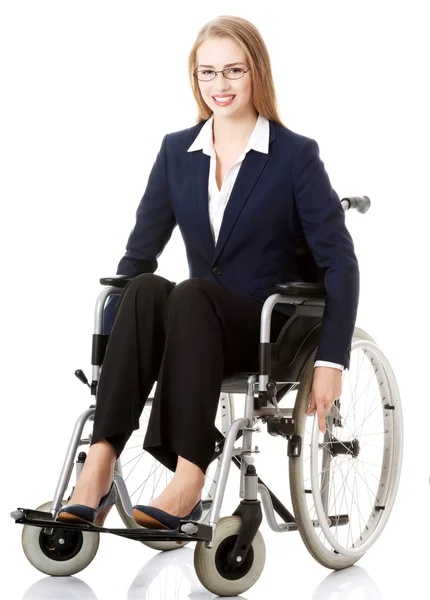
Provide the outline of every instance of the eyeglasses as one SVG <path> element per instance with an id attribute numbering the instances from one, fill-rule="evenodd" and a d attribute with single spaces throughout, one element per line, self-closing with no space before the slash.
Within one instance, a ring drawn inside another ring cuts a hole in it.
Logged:
<path id="1" fill-rule="evenodd" d="M 232 79 L 238 79 L 244 76 L 249 70 L 245 70 L 241 68 L 234 68 L 228 68 L 220 71 L 208 70 L 203 70 L 197 71 L 193 74 L 198 80 L 203 81 L 211 81 L 216 77 L 218 73 L 222 73 L 225 78 Z"/>

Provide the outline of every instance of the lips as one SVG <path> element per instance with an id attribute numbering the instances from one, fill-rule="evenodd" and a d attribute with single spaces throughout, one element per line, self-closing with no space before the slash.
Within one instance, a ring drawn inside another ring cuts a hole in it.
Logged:
<path id="1" fill-rule="evenodd" d="M 216 98 L 226 98 L 233 99 L 237 96 L 233 95 L 221 95 L 217 96 L 212 96 L 213 100 L 217 101 L 216 100 Z"/>
<path id="2" fill-rule="evenodd" d="M 220 96 L 224 98 L 229 98 L 231 99 L 219 100 L 212 96 L 214 104 L 218 107 L 220 107 L 225 108 L 231 106 L 235 99 L 235 98 L 234 94 L 233 96 Z"/>

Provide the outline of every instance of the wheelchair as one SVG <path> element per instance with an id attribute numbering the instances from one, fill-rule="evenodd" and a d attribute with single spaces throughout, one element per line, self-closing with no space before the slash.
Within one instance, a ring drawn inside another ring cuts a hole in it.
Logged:
<path id="1" fill-rule="evenodd" d="M 326 414 L 326 433 L 320 433 L 316 412 L 307 416 L 315 360 L 325 302 L 323 274 L 316 264 L 306 241 L 303 237 L 296 248 L 297 269 L 302 281 L 277 284 L 276 291 L 261 306 L 259 373 L 238 373 L 222 381 L 215 425 L 216 439 L 212 460 L 206 472 L 203 494 L 203 515 L 199 521 L 182 520 L 176 530 L 147 529 L 138 525 L 132 517 L 132 505 L 139 503 L 148 504 L 169 483 L 172 473 L 143 450 L 142 446 L 153 397 L 148 397 L 140 418 L 140 428 L 134 431 L 116 464 L 114 479 L 118 493 L 116 507 L 124 527 L 112 528 L 55 521 L 58 510 L 68 501 L 64 497 L 74 468 L 77 479 L 86 457 L 82 447 L 91 443 L 91 431 L 84 436 L 84 428 L 94 420 L 95 403 L 78 417 L 73 430 L 53 499 L 34 510 L 19 508 L 10 514 L 16 523 L 23 524 L 22 543 L 25 555 L 34 567 L 46 574 L 54 576 L 73 575 L 88 566 L 97 553 L 100 533 L 109 533 L 136 540 L 155 550 L 169 551 L 195 541 L 194 564 L 199 581 L 211 592 L 221 596 L 239 595 L 249 589 L 260 578 L 265 562 L 265 544 L 259 528 L 262 521 L 262 506 L 269 528 L 278 533 L 298 531 L 311 556 L 322 565 L 333 570 L 343 569 L 356 563 L 375 542 L 384 529 L 394 504 L 400 478 L 403 441 L 403 425 L 400 395 L 394 374 L 386 357 L 373 339 L 362 329 L 355 327 L 351 348 L 350 367 L 343 372 L 342 393 Z M 74 373 L 95 395 L 109 335 L 103 332 L 103 318 L 107 299 L 118 296 L 130 278 L 118 276 L 99 280 L 104 287 L 96 300 L 92 355 L 92 378 L 90 384 L 81 369 Z M 274 482 L 289 482 L 292 513 L 257 471 L 253 455 L 263 452 L 253 442 L 253 434 L 260 432 L 266 426 L 269 439 L 276 440 L 276 454 L 271 451 L 269 465 L 275 471 Z M 219 517 L 232 463 L 240 472 L 239 503 L 232 515 Z M 271 314 L 276 303 L 294 304 L 295 312 L 287 321 L 275 342 L 270 341 Z M 368 196 L 342 198 L 344 211 L 353 208 L 364 214 L 371 205 Z M 243 416 L 235 416 L 234 398 L 236 394 L 245 395 Z"/>

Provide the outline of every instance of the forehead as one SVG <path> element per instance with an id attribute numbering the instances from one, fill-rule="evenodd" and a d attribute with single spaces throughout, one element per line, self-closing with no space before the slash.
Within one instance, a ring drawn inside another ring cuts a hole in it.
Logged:
<path id="1" fill-rule="evenodd" d="M 246 65 L 245 60 L 245 54 L 241 47 L 236 42 L 229 38 L 215 38 L 206 40 L 199 47 L 196 54 L 198 66 L 204 65 L 216 68 L 223 68 L 238 63 L 242 65 Z"/>

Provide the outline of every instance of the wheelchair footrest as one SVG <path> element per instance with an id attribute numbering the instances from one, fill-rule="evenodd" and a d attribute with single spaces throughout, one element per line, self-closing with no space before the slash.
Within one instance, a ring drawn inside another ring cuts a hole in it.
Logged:
<path id="1" fill-rule="evenodd" d="M 58 521 L 54 519 L 51 513 L 43 512 L 30 509 L 19 508 L 10 515 L 17 523 L 53 529 L 74 530 L 85 532 L 111 533 L 120 536 L 138 540 L 159 541 L 212 541 L 212 527 L 195 521 L 181 520 L 179 527 L 173 530 L 149 529 L 141 527 L 133 529 L 121 528 L 106 528 L 84 523 L 80 524 L 76 523 Z"/>

